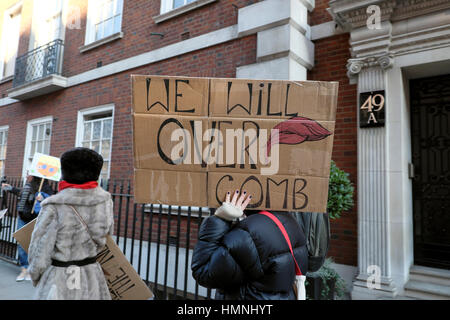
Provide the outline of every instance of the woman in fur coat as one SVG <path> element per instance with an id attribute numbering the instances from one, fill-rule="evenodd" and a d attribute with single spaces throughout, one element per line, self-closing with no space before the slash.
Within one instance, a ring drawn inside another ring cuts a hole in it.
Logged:
<path id="1" fill-rule="evenodd" d="M 85 148 L 74 148 L 64 153 L 61 157 L 62 180 L 59 184 L 59 192 L 41 203 L 42 208 L 33 232 L 29 249 L 29 270 L 33 283 L 37 288 L 36 299 L 53 299 L 76 300 L 85 299 L 96 300 L 103 299 L 107 300 L 111 298 L 101 266 L 96 261 L 97 254 L 104 248 L 107 235 L 113 233 L 113 204 L 110 194 L 99 187 L 97 182 L 103 163 L 103 158 L 95 151 Z"/>

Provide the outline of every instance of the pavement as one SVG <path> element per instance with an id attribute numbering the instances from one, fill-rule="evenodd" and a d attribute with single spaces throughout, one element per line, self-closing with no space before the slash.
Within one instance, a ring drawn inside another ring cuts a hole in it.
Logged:
<path id="1" fill-rule="evenodd" d="M 36 289 L 32 286 L 31 281 L 16 282 L 16 278 L 19 274 L 21 270 L 21 267 L 10 262 L 0 259 L 0 300 L 32 300 Z"/>

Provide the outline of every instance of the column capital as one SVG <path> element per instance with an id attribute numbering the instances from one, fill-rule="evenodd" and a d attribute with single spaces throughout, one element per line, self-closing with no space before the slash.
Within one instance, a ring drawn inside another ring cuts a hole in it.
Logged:
<path id="1" fill-rule="evenodd" d="M 392 67 L 394 63 L 394 54 L 385 54 L 380 56 L 372 56 L 361 58 L 352 58 L 348 60 L 347 67 L 347 71 L 348 69 L 347 75 L 351 78 L 356 77 L 360 73 L 362 69 L 372 67 L 379 67 L 384 70 L 388 69 Z"/>

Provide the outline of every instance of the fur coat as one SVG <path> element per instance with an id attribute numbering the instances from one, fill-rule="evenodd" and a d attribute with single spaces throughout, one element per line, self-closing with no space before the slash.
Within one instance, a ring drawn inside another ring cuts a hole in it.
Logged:
<path id="1" fill-rule="evenodd" d="M 110 194 L 98 186 L 94 189 L 79 189 L 71 188 L 65 189 L 57 194 L 46 199 L 41 204 L 42 208 L 33 231 L 29 251 L 29 270 L 34 286 L 37 286 L 36 299 L 95 300 L 111 299 L 105 278 L 100 265 L 96 263 L 80 267 L 73 266 L 67 267 L 57 267 L 51 265 L 53 259 L 61 261 L 67 261 L 82 260 L 90 257 L 94 257 L 104 248 L 107 235 L 113 233 L 113 204 Z M 70 206 L 75 208 L 87 224 L 92 237 L 88 233 L 86 229 Z"/>

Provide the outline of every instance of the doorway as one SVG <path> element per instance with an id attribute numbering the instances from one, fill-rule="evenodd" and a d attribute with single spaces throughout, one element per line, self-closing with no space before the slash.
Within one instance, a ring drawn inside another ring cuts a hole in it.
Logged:
<path id="1" fill-rule="evenodd" d="M 413 214 L 414 236 L 414 264 L 444 269 L 450 269 L 450 75 L 440 76 L 410 80 L 411 111 L 412 160 L 414 168 L 413 183 Z"/>

